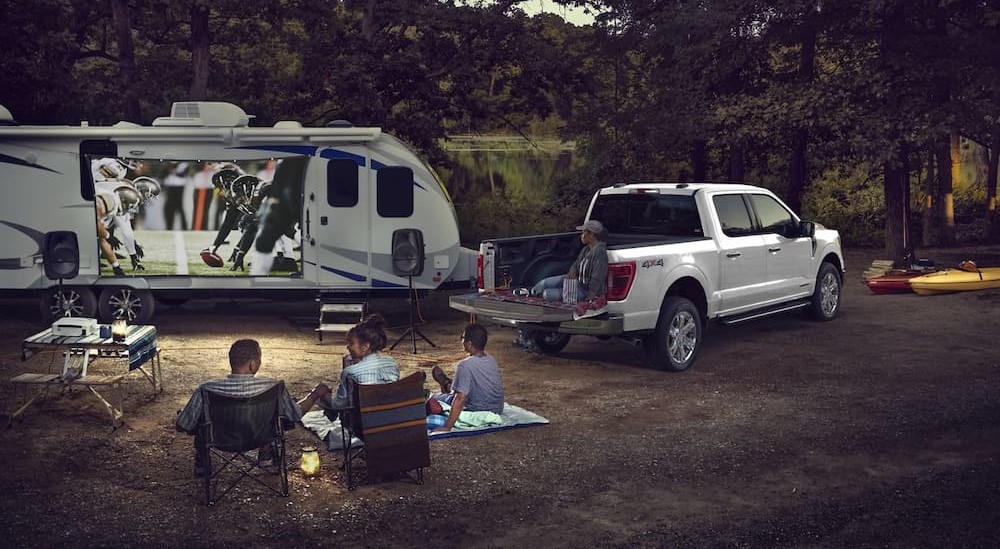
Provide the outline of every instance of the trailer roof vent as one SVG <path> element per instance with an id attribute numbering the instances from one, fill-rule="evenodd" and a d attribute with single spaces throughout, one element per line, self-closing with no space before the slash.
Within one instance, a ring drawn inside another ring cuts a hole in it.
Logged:
<path id="1" fill-rule="evenodd" d="M 275 123 L 274 126 L 275 129 L 302 129 L 302 125 L 299 121 L 283 120 Z"/>
<path id="2" fill-rule="evenodd" d="M 229 103 L 221 102 L 176 102 L 172 104 L 171 117 L 158 117 L 153 122 L 153 126 L 219 127 L 243 127 L 248 126 L 251 116 L 246 114 L 240 107 Z"/>

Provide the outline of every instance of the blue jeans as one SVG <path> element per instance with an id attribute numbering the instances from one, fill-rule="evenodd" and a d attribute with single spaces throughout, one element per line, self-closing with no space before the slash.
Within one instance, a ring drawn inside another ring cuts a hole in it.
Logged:
<path id="1" fill-rule="evenodd" d="M 543 279 L 535 284 L 531 290 L 531 295 L 537 296 L 541 296 L 548 301 L 562 301 L 562 291 L 565 275 L 555 275 Z M 578 280 L 577 288 L 578 292 L 576 302 L 584 301 L 587 295 L 587 291 L 582 283 Z"/>

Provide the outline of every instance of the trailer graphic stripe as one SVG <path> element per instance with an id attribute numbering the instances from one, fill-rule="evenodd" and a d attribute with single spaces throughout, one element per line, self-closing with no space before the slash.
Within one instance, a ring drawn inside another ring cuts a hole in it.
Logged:
<path id="1" fill-rule="evenodd" d="M 36 242 L 38 246 L 38 251 L 30 255 L 34 256 L 42 253 L 42 247 L 44 239 L 44 233 L 23 225 L 3 220 L 0 220 L 1 223 L 10 227 L 24 234 Z M 22 268 L 20 258 L 0 258 L 0 270 L 13 270 Z"/>
<path id="2" fill-rule="evenodd" d="M 324 270 L 344 277 L 354 281 L 362 282 L 367 280 L 367 277 L 360 275 L 321 265 L 320 267 Z"/>
<path id="3" fill-rule="evenodd" d="M 361 167 L 365 167 L 367 163 L 365 157 L 357 154 L 337 149 L 326 149 L 320 153 L 320 157 L 326 159 L 349 159 L 353 160 Z"/>
<path id="4" fill-rule="evenodd" d="M 58 174 L 61 173 L 53 169 L 30 163 L 22 159 L 4 154 L 0 153 L 0 162 L 17 165 L 25 167 L 38 169 Z"/>

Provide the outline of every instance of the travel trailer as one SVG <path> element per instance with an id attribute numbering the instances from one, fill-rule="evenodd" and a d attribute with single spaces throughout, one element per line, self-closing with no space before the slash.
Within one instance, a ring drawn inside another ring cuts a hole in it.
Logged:
<path id="1" fill-rule="evenodd" d="M 346 123 L 307 128 L 294 121 L 280 121 L 272 127 L 250 127 L 251 116 L 235 105 L 217 102 L 174 102 L 170 116 L 155 119 L 150 127 L 121 121 L 111 126 L 19 126 L 8 111 L 0 105 L 0 295 L 38 296 L 44 317 L 96 316 L 105 321 L 122 316 L 139 324 L 152 317 L 155 299 L 167 303 L 207 297 L 366 297 L 469 286 L 475 275 L 475 252 L 460 247 L 457 218 L 447 190 L 433 170 L 402 142 L 374 127 L 354 127 Z"/>

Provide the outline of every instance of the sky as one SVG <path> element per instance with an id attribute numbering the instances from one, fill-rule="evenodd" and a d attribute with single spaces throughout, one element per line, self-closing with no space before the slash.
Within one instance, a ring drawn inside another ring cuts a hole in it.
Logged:
<path id="1" fill-rule="evenodd" d="M 519 5 L 529 16 L 534 15 L 542 11 L 551 12 L 561 16 L 568 22 L 580 26 L 591 25 L 594 21 L 593 16 L 584 13 L 583 8 L 568 8 L 551 1 L 541 0 L 530 0 Z"/>

